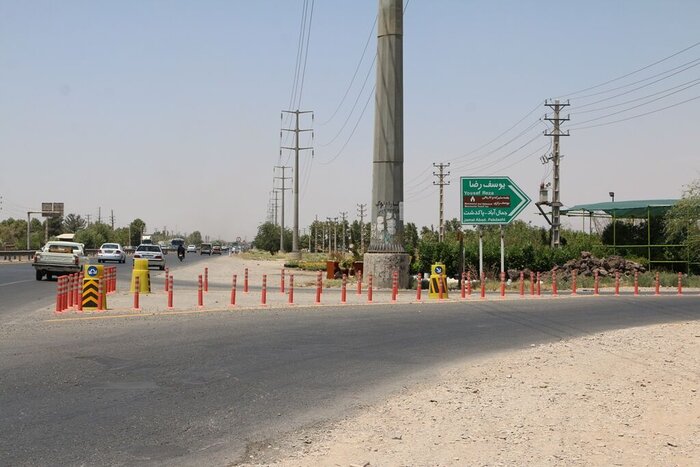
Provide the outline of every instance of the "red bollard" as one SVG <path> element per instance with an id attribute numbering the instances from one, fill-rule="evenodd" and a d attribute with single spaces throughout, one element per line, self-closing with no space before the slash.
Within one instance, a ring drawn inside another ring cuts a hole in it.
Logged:
<path id="1" fill-rule="evenodd" d="M 639 295 L 638 278 L 638 271 L 635 271 L 634 276 L 634 295 L 637 296 Z"/>
<path id="2" fill-rule="evenodd" d="M 520 279 L 520 297 L 523 298 L 524 298 L 525 293 L 524 292 L 524 273 L 525 272 L 521 271 L 519 281 Z"/>
<path id="3" fill-rule="evenodd" d="M 322 281 L 322 277 L 321 272 L 317 273 L 316 289 L 316 293 L 315 302 L 316 304 L 320 304 L 321 300 Z"/>
<path id="4" fill-rule="evenodd" d="M 598 270 L 595 270 L 594 273 L 594 295 L 597 296 L 599 295 L 599 275 Z"/>
<path id="5" fill-rule="evenodd" d="M 680 271 L 678 274 L 678 295 L 682 295 L 682 274 Z"/>
<path id="6" fill-rule="evenodd" d="M 466 277 L 467 283 L 467 295 L 470 299 L 471 298 L 472 292 L 472 288 L 470 271 L 467 271 L 467 279 Z"/>
<path id="7" fill-rule="evenodd" d="M 540 297 L 541 297 L 541 276 L 540 272 L 537 272 L 536 275 L 536 279 L 537 285 L 536 290 L 537 288 L 537 296 Z"/>
<path id="8" fill-rule="evenodd" d="M 110 293 L 114 293 L 116 292 L 117 280 L 117 271 L 116 267 L 112 267 L 111 282 Z"/>
<path id="9" fill-rule="evenodd" d="M 106 282 L 105 280 L 99 280 L 98 287 L 98 302 L 97 311 L 103 311 L 105 310 L 104 301 Z"/>
<path id="10" fill-rule="evenodd" d="M 342 278 L 341 295 L 341 303 L 344 304 L 346 303 L 346 296 L 347 278 L 346 274 L 343 274 Z"/>
<path id="11" fill-rule="evenodd" d="M 165 280 L 164 291 L 167 292 L 168 292 L 169 288 L 169 268 L 166 267 L 165 270 Z"/>
<path id="12" fill-rule="evenodd" d="M 422 300 L 422 277 L 423 277 L 422 273 L 419 273 L 417 277 L 416 302 L 421 302 Z"/>
<path id="13" fill-rule="evenodd" d="M 198 308 L 201 308 L 200 309 L 204 307 L 203 294 L 203 277 L 200 273 L 200 275 L 198 275 Z"/>
<path id="14" fill-rule="evenodd" d="M 169 274 L 168 279 L 168 283 L 169 281 L 168 287 L 168 291 L 167 308 L 172 310 L 173 308 L 173 276 Z"/>
<path id="15" fill-rule="evenodd" d="M 620 275 L 619 271 L 616 271 L 615 274 L 615 296 L 619 296 L 620 294 Z"/>
<path id="16" fill-rule="evenodd" d="M 232 280 L 232 285 L 230 297 L 230 306 L 233 306 L 232 307 L 236 305 L 236 297 L 237 279 L 237 275 L 233 273 Z"/>
<path id="17" fill-rule="evenodd" d="M 530 296 L 534 296 L 535 294 L 535 284 L 534 280 L 535 276 L 534 272 L 531 271 L 530 274 Z"/>
<path id="18" fill-rule="evenodd" d="M 249 291 L 249 275 L 248 268 L 245 268 L 244 275 L 244 288 L 243 292 L 246 293 L 250 292 Z"/>
<path id="19" fill-rule="evenodd" d="M 362 293 L 362 273 L 358 271 L 357 278 L 357 295 L 361 295 Z"/>
<path id="20" fill-rule="evenodd" d="M 506 286 L 505 281 L 505 272 L 502 271 L 500 274 L 500 296 L 501 298 L 505 298 L 505 290 Z"/>
<path id="21" fill-rule="evenodd" d="M 267 275 L 263 273 L 262 279 L 261 300 L 261 305 L 265 306 L 266 304 L 267 290 Z"/>
<path id="22" fill-rule="evenodd" d="M 573 270 L 572 273 L 572 291 L 571 295 L 573 296 L 577 295 L 577 270 Z"/>
<path id="23" fill-rule="evenodd" d="M 461 299 L 465 299 L 466 297 L 466 272 L 462 272 L 461 279 Z"/>
<path id="24" fill-rule="evenodd" d="M 74 300 L 76 304 L 77 309 L 78 313 L 83 311 L 82 302 L 82 291 L 83 277 L 82 272 L 76 273 L 77 279 L 76 289 L 75 293 L 76 293 Z"/>
<path id="25" fill-rule="evenodd" d="M 292 274 L 290 275 L 289 286 L 288 303 L 291 305 L 295 304 L 294 303 L 294 275 Z"/>
<path id="26" fill-rule="evenodd" d="M 480 277 L 481 282 L 481 286 L 480 295 L 481 299 L 485 299 L 486 298 L 485 291 L 485 277 L 483 272 Z"/>
<path id="27" fill-rule="evenodd" d="M 656 272 L 655 277 L 655 294 L 656 296 L 660 295 L 660 287 L 659 274 L 660 273 Z"/>
<path id="28" fill-rule="evenodd" d="M 553 270 L 552 273 L 552 296 L 558 296 L 557 281 L 557 274 L 555 270 Z"/>
<path id="29" fill-rule="evenodd" d="M 395 271 L 392 274 L 392 290 L 391 301 L 396 303 L 398 290 L 398 273 L 399 272 Z"/>
<path id="30" fill-rule="evenodd" d="M 62 282 L 61 281 L 62 277 L 60 275 L 57 282 L 56 291 L 56 299 L 55 312 L 62 312 L 62 303 L 61 286 Z"/>
<path id="31" fill-rule="evenodd" d="M 140 295 L 140 279 L 137 275 L 135 278 L 135 284 L 133 302 L 133 310 L 136 311 L 140 311 L 140 299 L 139 301 Z"/>
<path id="32" fill-rule="evenodd" d="M 280 289 L 280 293 L 283 294 L 285 293 L 285 271 L 283 267 L 281 270 Z"/>
<path id="33" fill-rule="evenodd" d="M 368 286 L 367 293 L 368 301 L 370 304 L 373 300 L 373 286 L 372 288 L 373 282 L 373 275 L 369 273 L 368 280 Z"/>
<path id="34" fill-rule="evenodd" d="M 67 295 L 67 305 L 66 303 L 67 308 L 72 308 L 74 304 L 74 290 L 75 284 L 74 275 L 76 274 L 69 274 L 67 277 L 68 286 Z"/>
<path id="35" fill-rule="evenodd" d="M 204 292 L 208 292 L 208 267 L 205 267 L 204 274 Z"/>
<path id="36" fill-rule="evenodd" d="M 438 275 L 437 281 L 438 285 L 438 298 L 441 302 L 443 299 L 443 284 L 442 275 Z"/>

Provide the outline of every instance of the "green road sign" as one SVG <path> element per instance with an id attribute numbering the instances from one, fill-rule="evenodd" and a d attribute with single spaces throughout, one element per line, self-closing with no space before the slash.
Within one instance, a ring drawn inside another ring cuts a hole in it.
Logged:
<path id="1" fill-rule="evenodd" d="M 508 177 L 461 177 L 462 224 L 484 225 L 491 224 L 508 224 L 531 202 L 530 198 Z"/>

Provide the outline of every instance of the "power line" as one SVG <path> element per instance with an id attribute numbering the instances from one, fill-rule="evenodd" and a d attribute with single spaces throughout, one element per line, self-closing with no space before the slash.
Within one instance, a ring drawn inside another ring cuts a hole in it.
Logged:
<path id="1" fill-rule="evenodd" d="M 608 84 L 618 81 L 655 66 L 696 47 L 700 44 L 700 42 L 697 42 L 681 50 L 670 55 L 655 62 L 633 71 L 625 74 L 616 78 L 606 81 L 597 85 L 588 87 L 580 90 L 565 94 L 558 98 L 566 97 L 571 98 L 575 95 L 578 94 L 602 87 Z"/>
<path id="2" fill-rule="evenodd" d="M 329 119 L 323 122 L 319 123 L 319 126 L 323 126 L 332 121 L 335 116 L 342 106 L 349 93 L 356 78 L 367 51 L 369 45 L 371 41 L 376 24 L 377 20 L 377 16 L 375 14 L 375 19 L 369 34 L 359 61 L 356 67 L 352 77 L 344 94 L 341 100 L 332 114 Z M 376 60 L 376 53 L 375 55 L 375 62 Z"/>
<path id="3" fill-rule="evenodd" d="M 586 129 L 605 126 L 630 120 L 642 117 L 659 112 L 682 105 L 686 103 L 694 101 L 700 99 L 700 95 L 671 105 L 664 107 L 640 114 L 621 119 L 603 123 L 598 124 L 580 127 L 571 127 L 571 129 L 581 130 Z"/>
<path id="4" fill-rule="evenodd" d="M 683 90 L 687 89 L 700 83 L 700 77 L 695 79 L 660 91 L 637 98 L 611 105 L 594 109 L 572 112 L 571 115 L 577 115 L 596 112 L 624 105 L 642 100 L 688 85 L 688 87 L 681 89 Z M 587 107 L 594 104 L 610 100 L 616 97 L 627 94 L 639 89 L 639 88 L 604 99 L 602 99 L 593 103 L 578 107 L 577 108 Z"/>

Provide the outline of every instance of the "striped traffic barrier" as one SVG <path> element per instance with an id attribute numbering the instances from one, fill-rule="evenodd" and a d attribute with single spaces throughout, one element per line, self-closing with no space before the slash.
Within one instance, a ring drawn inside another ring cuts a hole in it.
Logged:
<path id="1" fill-rule="evenodd" d="M 208 292 L 208 267 L 205 267 L 204 270 L 204 292 Z"/>
<path id="2" fill-rule="evenodd" d="M 136 274 L 134 281 L 134 285 L 133 306 L 133 310 L 135 311 L 139 311 L 141 310 L 140 305 L 140 277 Z"/>
<path id="3" fill-rule="evenodd" d="M 373 275 L 370 273 L 368 277 L 367 295 L 368 303 L 372 303 L 373 301 Z"/>
<path id="4" fill-rule="evenodd" d="M 167 281 L 169 282 L 168 287 L 168 293 L 167 308 L 171 310 L 173 309 L 173 293 L 174 295 L 173 286 L 173 276 L 169 274 Z"/>
<path id="5" fill-rule="evenodd" d="M 417 279 L 417 284 L 416 301 L 418 302 L 422 302 L 422 277 L 423 277 L 422 273 L 419 273 Z"/>
<path id="6" fill-rule="evenodd" d="M 321 303 L 322 283 L 322 279 L 321 272 L 317 272 L 316 288 L 316 292 L 315 301 L 316 305 Z"/>
<path id="7" fill-rule="evenodd" d="M 285 293 L 285 271 L 283 267 L 281 270 L 280 289 L 280 293 L 283 294 Z"/>
<path id="8" fill-rule="evenodd" d="M 294 303 L 294 274 L 290 274 L 289 285 L 288 301 L 289 305 L 293 305 Z"/>
<path id="9" fill-rule="evenodd" d="M 577 271 L 575 268 L 572 272 L 572 290 L 571 294 L 572 296 L 576 296 L 577 294 Z"/>
<path id="10" fill-rule="evenodd" d="M 249 291 L 249 273 L 248 268 L 245 268 L 244 273 L 244 288 L 243 292 L 246 293 L 250 292 Z"/>
<path id="11" fill-rule="evenodd" d="M 262 278 L 261 299 L 261 305 L 265 306 L 266 305 L 267 291 L 267 275 L 263 273 Z"/>
<path id="12" fill-rule="evenodd" d="M 346 297 L 347 292 L 346 287 L 347 289 L 347 275 L 343 273 L 342 277 L 341 294 L 341 304 L 346 304 L 346 300 L 347 296 Z"/>
<path id="13" fill-rule="evenodd" d="M 200 273 L 198 276 L 198 308 L 202 309 L 204 307 L 203 292 L 203 277 Z"/>
<path id="14" fill-rule="evenodd" d="M 237 275 L 233 273 L 232 280 L 232 284 L 230 296 L 230 306 L 233 307 L 236 305 L 237 279 Z"/>

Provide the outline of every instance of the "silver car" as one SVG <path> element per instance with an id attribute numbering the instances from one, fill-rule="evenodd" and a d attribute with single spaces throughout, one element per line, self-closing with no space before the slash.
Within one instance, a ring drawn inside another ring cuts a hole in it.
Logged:
<path id="1" fill-rule="evenodd" d="M 124 250 L 120 244 L 116 243 L 104 243 L 99 249 L 97 254 L 98 262 L 99 263 L 110 261 L 116 261 L 120 263 L 125 263 L 126 259 L 126 254 Z"/>
<path id="2" fill-rule="evenodd" d="M 154 266 L 159 267 L 160 270 L 164 270 L 166 262 L 163 251 L 159 245 L 147 244 L 142 244 L 137 247 L 134 253 L 134 259 L 147 259 L 149 268 Z"/>

